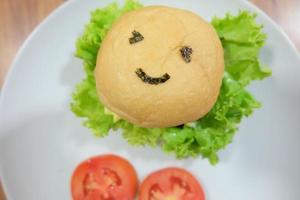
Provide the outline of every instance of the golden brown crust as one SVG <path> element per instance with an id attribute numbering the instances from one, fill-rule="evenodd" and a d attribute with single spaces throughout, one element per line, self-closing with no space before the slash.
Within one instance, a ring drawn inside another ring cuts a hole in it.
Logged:
<path id="1" fill-rule="evenodd" d="M 160 6 L 150 6 L 124 14 L 112 27 L 103 41 L 98 55 L 97 66 L 95 72 L 97 89 L 100 99 L 108 109 L 130 122 L 145 127 L 170 127 L 197 120 L 206 114 L 213 106 L 219 93 L 224 70 L 223 50 L 219 39 L 213 27 L 198 16 L 188 11 Z M 135 74 L 136 68 L 141 68 L 148 74 L 155 77 L 168 73 L 171 78 L 164 83 L 156 85 L 146 84 Z M 191 63 L 186 63 L 181 56 L 180 49 L 184 46 L 190 46 L 193 50 Z M 132 35 L 133 30 L 139 31 L 144 37 L 143 41 L 130 45 L 128 40 Z"/>

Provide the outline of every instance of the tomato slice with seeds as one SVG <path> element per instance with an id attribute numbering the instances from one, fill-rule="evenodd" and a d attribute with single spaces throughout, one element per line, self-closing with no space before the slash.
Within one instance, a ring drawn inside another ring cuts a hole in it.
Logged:
<path id="1" fill-rule="evenodd" d="M 126 160 L 118 156 L 114 155 L 103 155 L 101 156 L 93 157 L 81 163 L 75 170 L 72 176 L 71 183 L 71 191 L 73 200 L 133 200 L 137 191 L 137 175 L 135 170 L 131 164 Z"/>
<path id="2" fill-rule="evenodd" d="M 153 173 L 148 176 L 142 183 L 141 188 L 139 194 L 139 200 L 205 200 L 204 192 L 200 184 L 192 174 L 185 170 L 180 168 L 176 168 L 172 167 L 173 168 L 166 168 Z"/>

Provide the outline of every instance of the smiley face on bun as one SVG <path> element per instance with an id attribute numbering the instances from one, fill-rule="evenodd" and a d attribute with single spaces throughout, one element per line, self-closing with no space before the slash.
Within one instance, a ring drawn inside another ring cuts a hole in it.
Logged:
<path id="1" fill-rule="evenodd" d="M 95 74 L 97 90 L 100 99 L 107 109 L 113 112 L 123 119 L 142 127 L 171 127 L 176 126 L 197 120 L 209 112 L 216 101 L 219 93 L 224 71 L 224 60 L 221 42 L 212 26 L 194 13 L 184 10 L 161 6 L 148 6 L 122 15 L 113 25 L 105 37 L 98 54 L 97 63 Z"/>

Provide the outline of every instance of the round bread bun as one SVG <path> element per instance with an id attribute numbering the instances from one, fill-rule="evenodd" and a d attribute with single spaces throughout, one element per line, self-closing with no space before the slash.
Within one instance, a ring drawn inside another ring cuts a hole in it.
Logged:
<path id="1" fill-rule="evenodd" d="M 95 73 L 97 91 L 101 101 L 107 109 L 115 113 L 121 118 L 142 127 L 171 127 L 176 126 L 197 120 L 207 114 L 213 106 L 217 99 L 222 81 L 224 70 L 224 62 L 222 45 L 214 28 L 200 17 L 193 13 L 185 10 L 161 6 L 149 6 L 125 14 L 116 21 L 105 37 L 99 51 Z M 170 78 L 164 82 L 156 84 L 143 81 L 137 74 L 138 69 L 142 69 L 150 77 L 166 77 L 166 72 Z M 130 44 L 129 39 L 133 37 L 133 30 L 143 35 L 143 40 Z M 183 57 L 181 51 L 184 46 L 192 49 L 189 62 Z"/>

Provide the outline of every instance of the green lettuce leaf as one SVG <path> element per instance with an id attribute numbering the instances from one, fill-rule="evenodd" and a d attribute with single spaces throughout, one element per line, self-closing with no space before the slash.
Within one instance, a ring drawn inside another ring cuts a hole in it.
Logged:
<path id="1" fill-rule="evenodd" d="M 253 80 L 260 80 L 266 77 L 271 75 L 271 71 L 269 69 L 261 67 L 261 65 L 258 58 L 261 46 L 262 47 L 266 39 L 266 35 L 262 31 L 263 26 L 259 25 L 255 22 L 256 14 L 245 11 L 241 11 L 238 16 L 234 16 L 228 13 L 225 18 L 219 18 L 215 17 L 212 21 L 212 24 L 215 28 L 222 42 L 224 50 L 225 61 L 226 71 L 231 74 L 234 79 L 244 85 L 248 84 Z"/>
<path id="2" fill-rule="evenodd" d="M 120 120 L 116 121 L 111 114 L 105 111 L 105 107 L 99 100 L 96 91 L 94 72 L 98 52 L 102 41 L 113 22 L 124 13 L 142 7 L 138 2 L 132 0 L 125 2 L 124 6 L 120 7 L 114 3 L 109 5 L 105 8 L 95 10 L 91 15 L 91 20 L 87 25 L 83 34 L 77 41 L 77 47 L 76 56 L 82 59 L 86 74 L 86 78 L 78 84 L 73 96 L 71 104 L 71 109 L 77 116 L 85 118 L 84 125 L 90 129 L 96 136 L 103 137 L 107 135 L 111 129 L 122 129 L 124 138 L 130 145 L 141 146 L 148 145 L 153 147 L 159 146 L 166 152 L 175 154 L 179 158 L 201 156 L 209 159 L 210 163 L 215 164 L 218 162 L 217 152 L 225 147 L 232 142 L 235 133 L 243 117 L 251 115 L 253 111 L 261 106 L 259 102 L 244 88 L 253 80 L 260 80 L 270 75 L 270 70 L 262 68 L 258 58 L 260 48 L 263 46 L 266 36 L 262 31 L 262 27 L 255 22 L 255 15 L 246 11 L 241 12 L 235 16 L 228 14 L 223 18 L 214 18 L 212 24 L 215 28 L 222 42 L 224 50 L 226 70 L 218 99 L 211 111 L 204 117 L 192 123 L 185 124 L 181 127 L 161 128 L 145 128 L 134 125 L 124 120 Z"/>
<path id="3" fill-rule="evenodd" d="M 86 118 L 84 125 L 92 130 L 96 136 L 104 136 L 108 134 L 109 130 L 115 126 L 113 116 L 105 112 L 103 104 L 99 100 L 96 91 L 94 75 L 94 70 L 96 65 L 97 55 L 99 49 L 103 39 L 113 22 L 124 13 L 141 7 L 142 5 L 135 1 L 126 1 L 125 5 L 121 9 L 115 2 L 102 9 L 97 9 L 91 13 L 91 20 L 86 26 L 83 35 L 77 40 L 76 47 L 76 51 L 75 55 L 83 60 L 85 70 L 87 77 L 82 82 L 78 84 L 76 90 L 73 94 L 73 100 L 71 103 L 71 109 L 77 116 Z"/>

